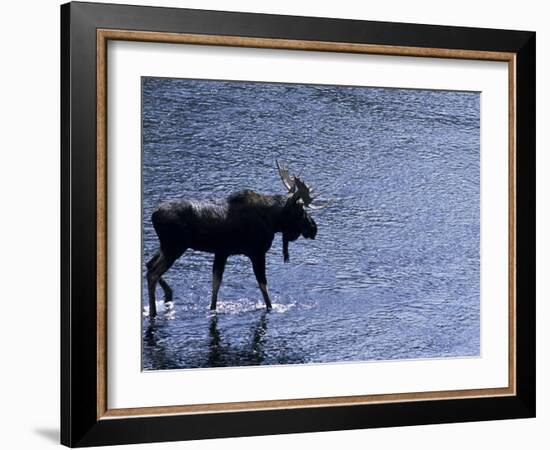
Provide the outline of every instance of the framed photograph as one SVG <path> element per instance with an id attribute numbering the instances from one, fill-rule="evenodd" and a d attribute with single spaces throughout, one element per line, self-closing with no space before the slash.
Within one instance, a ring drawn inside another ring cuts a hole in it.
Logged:
<path id="1" fill-rule="evenodd" d="M 61 6 L 62 275 L 61 322 L 61 441 L 68 447 L 535 417 L 535 32 L 84 3 L 71 3 Z"/>

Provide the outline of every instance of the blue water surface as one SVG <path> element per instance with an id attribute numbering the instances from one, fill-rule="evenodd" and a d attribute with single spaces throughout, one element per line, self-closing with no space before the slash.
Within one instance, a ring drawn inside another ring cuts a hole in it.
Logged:
<path id="1" fill-rule="evenodd" d="M 147 315 L 147 293 L 143 263 L 143 368 L 147 370 L 210 367 L 477 356 L 480 352 L 480 98 L 479 93 L 401 89 L 150 78 L 142 78 L 143 121 L 143 262 L 149 259 L 159 244 L 149 219 L 159 201 L 176 198 L 216 199 L 246 187 L 262 193 L 281 194 L 285 192 L 275 167 L 276 157 L 285 161 L 332 204 L 315 215 L 319 233 L 314 241 L 301 239 L 290 244 L 290 263 L 283 264 L 281 235 L 277 236 L 267 256 L 267 274 L 274 310 L 267 314 L 248 259 L 238 256 L 229 259 L 219 297 L 217 314 L 209 311 L 213 254 L 188 251 L 164 276 L 175 292 L 173 308 L 166 309 L 159 303 L 159 317 L 152 323 Z"/>

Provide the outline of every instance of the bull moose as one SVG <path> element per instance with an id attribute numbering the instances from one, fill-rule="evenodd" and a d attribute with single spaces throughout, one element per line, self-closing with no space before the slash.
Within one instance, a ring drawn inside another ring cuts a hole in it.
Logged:
<path id="1" fill-rule="evenodd" d="M 156 317 L 156 305 L 155 290 L 158 282 L 164 291 L 165 303 L 172 301 L 173 292 L 162 276 L 188 248 L 214 254 L 212 289 L 210 309 L 216 310 L 217 298 L 227 258 L 232 255 L 244 255 L 250 258 L 267 310 L 271 310 L 271 303 L 268 292 L 265 265 L 266 252 L 271 248 L 275 233 L 282 233 L 284 262 L 289 262 L 288 243 L 297 240 L 301 234 L 306 239 L 314 239 L 317 233 L 317 225 L 310 215 L 310 211 L 323 208 L 312 203 L 319 195 L 313 195 L 313 190 L 298 176 L 291 174 L 288 167 L 276 161 L 278 172 L 287 191 L 287 195 L 267 195 L 248 190 L 236 192 L 223 199 L 213 201 L 181 200 L 166 201 L 160 204 L 152 214 L 152 223 L 160 243 L 160 248 L 146 264 L 149 301 L 149 317 Z"/>

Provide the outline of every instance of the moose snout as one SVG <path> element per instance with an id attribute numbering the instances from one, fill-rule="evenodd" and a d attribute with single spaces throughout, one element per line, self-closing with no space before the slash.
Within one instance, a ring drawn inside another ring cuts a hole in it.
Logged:
<path id="1" fill-rule="evenodd" d="M 304 238 L 311 239 L 315 239 L 317 233 L 317 229 L 316 227 L 312 227 L 310 228 L 305 230 L 302 235 L 303 235 Z"/>

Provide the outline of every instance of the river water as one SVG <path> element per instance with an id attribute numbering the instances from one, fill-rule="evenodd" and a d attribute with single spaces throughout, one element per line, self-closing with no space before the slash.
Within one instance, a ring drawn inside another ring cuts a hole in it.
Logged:
<path id="1" fill-rule="evenodd" d="M 281 194 L 285 192 L 275 166 L 275 158 L 282 159 L 330 202 L 330 206 L 314 215 L 319 231 L 314 241 L 301 238 L 290 245 L 290 263 L 283 264 L 281 235 L 277 235 L 267 258 L 267 278 L 274 308 L 267 314 L 248 259 L 236 255 L 228 260 L 219 297 L 217 314 L 209 311 L 213 254 L 187 251 L 164 276 L 174 290 L 174 307 L 166 309 L 159 302 L 159 315 L 152 324 L 147 314 L 147 294 L 143 264 L 142 304 L 143 308 L 143 369 L 148 370 L 276 364 L 316 363 L 477 356 L 480 352 L 480 201 L 480 93 L 420 90 L 150 78 L 142 78 L 143 155 L 143 262 L 148 260 L 159 245 L 149 217 L 159 201 L 176 198 L 220 198 L 245 187 L 262 193 Z"/>

